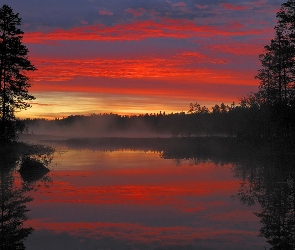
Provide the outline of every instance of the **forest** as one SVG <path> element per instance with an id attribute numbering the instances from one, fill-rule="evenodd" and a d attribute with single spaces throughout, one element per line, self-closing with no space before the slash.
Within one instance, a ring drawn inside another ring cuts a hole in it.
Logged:
<path id="1" fill-rule="evenodd" d="M 38 119 L 25 119 L 26 134 L 47 135 L 53 135 L 71 137 L 195 137 L 206 136 L 235 137 L 257 141 L 266 141 L 275 139 L 294 140 L 295 122 L 295 109 L 293 106 L 281 105 L 273 106 L 253 104 L 231 105 L 231 107 L 223 104 L 219 105 L 215 105 L 211 113 L 207 107 L 201 107 L 198 103 L 192 104 L 188 113 L 183 112 L 167 114 L 165 112 L 156 114 L 134 115 L 130 116 L 114 114 L 93 114 L 90 116 L 69 116 L 65 118 L 52 120 Z"/>

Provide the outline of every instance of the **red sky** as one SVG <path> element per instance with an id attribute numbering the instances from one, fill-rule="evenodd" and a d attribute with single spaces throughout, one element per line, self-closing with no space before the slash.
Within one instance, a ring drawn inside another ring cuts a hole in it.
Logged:
<path id="1" fill-rule="evenodd" d="M 187 111 L 191 102 L 198 102 L 209 107 L 214 104 L 238 102 L 240 98 L 257 89 L 259 83 L 254 78 L 260 66 L 258 57 L 273 36 L 276 19 L 275 15 L 282 1 L 228 1 L 206 1 L 130 0 L 115 1 L 79 0 L 23 1 L 12 0 L 8 3 L 22 18 L 22 29 L 25 33 L 23 41 L 29 50 L 29 58 L 38 70 L 29 74 L 32 84 L 30 91 L 37 98 L 32 104 L 32 109 L 19 113 L 19 117 L 40 117 L 51 118 L 77 114 L 84 114 L 112 112 L 122 114 L 156 113 L 160 111 L 173 112 Z"/>

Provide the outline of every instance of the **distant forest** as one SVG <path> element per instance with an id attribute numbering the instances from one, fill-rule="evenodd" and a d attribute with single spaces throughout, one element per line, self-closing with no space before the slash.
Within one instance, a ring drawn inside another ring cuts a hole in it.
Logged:
<path id="1" fill-rule="evenodd" d="M 26 133 L 33 134 L 60 135 L 60 136 L 83 137 L 95 136 L 106 137 L 159 137 L 163 136 L 168 137 L 216 136 L 247 138 L 253 140 L 266 140 L 276 138 L 291 139 L 295 137 L 295 106 L 279 106 L 271 107 L 264 105 L 251 104 L 248 99 L 243 99 L 239 105 L 235 105 L 234 103 L 230 106 L 222 104 L 214 106 L 211 111 L 205 106 L 201 106 L 197 103 L 191 104 L 188 112 L 173 113 L 169 114 L 163 113 L 139 115 L 97 114 L 93 114 L 90 116 L 69 116 L 65 118 L 52 120 L 38 119 L 26 119 L 25 124 L 27 128 Z"/>

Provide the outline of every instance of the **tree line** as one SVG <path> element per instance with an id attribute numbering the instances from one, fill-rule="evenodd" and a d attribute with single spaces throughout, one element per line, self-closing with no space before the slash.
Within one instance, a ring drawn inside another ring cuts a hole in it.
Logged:
<path id="1" fill-rule="evenodd" d="M 261 110 L 254 108 L 245 108 L 240 105 L 215 105 L 209 113 L 209 108 L 203 107 L 199 110 L 199 103 L 194 103 L 191 107 L 197 106 L 196 110 L 190 108 L 189 112 L 183 112 L 166 114 L 161 112 L 156 114 L 132 115 L 104 114 L 93 114 L 89 116 L 76 115 L 54 120 L 38 119 L 26 119 L 24 122 L 27 129 L 26 133 L 35 134 L 60 135 L 74 137 L 161 137 L 194 137 L 207 136 L 232 137 L 261 139 L 261 134 L 264 128 L 268 126 L 267 122 L 261 114 Z M 218 107 L 226 107 L 224 108 L 216 108 Z"/>

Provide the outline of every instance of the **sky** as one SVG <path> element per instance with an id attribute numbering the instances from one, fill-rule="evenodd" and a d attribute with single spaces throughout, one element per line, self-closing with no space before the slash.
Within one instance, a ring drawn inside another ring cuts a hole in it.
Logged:
<path id="1" fill-rule="evenodd" d="M 65 117 L 71 115 L 86 115 L 104 113 L 112 113 L 126 115 L 166 112 L 188 112 L 190 103 L 197 102 L 208 107 L 222 103 L 238 103 L 239 99 L 258 89 L 259 81 L 254 78 L 260 67 L 259 56 L 263 51 L 263 46 L 268 44 L 274 35 L 274 27 L 276 23 L 276 13 L 284 0 L 254 0 L 242 1 L 220 0 L 71 0 L 0 0 L 0 5 L 7 4 L 22 18 L 23 42 L 29 49 L 29 59 L 38 70 L 27 74 L 30 78 L 32 86 L 28 91 L 37 98 L 32 103 L 32 108 L 17 114 L 19 118 L 44 118 L 49 119 Z"/>

